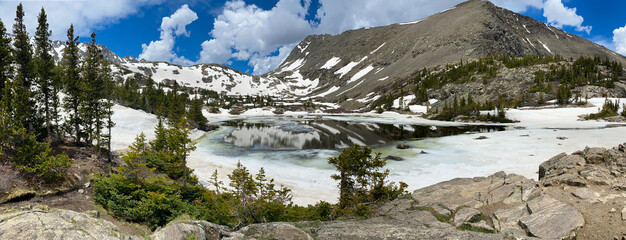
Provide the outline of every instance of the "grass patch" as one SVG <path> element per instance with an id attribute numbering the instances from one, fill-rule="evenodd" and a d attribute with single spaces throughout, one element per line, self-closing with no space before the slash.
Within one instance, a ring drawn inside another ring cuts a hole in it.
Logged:
<path id="1" fill-rule="evenodd" d="M 431 213 L 438 221 L 446 223 L 449 223 L 451 219 L 451 216 L 447 216 L 439 213 L 435 211 L 433 207 L 429 206 L 414 206 L 410 208 L 410 210 L 423 211 L 427 211 Z"/>
<path id="2" fill-rule="evenodd" d="M 465 231 L 469 231 L 485 233 L 495 233 L 495 231 L 478 227 L 473 226 L 468 224 L 463 224 L 458 228 L 461 230 Z"/>
<path id="3" fill-rule="evenodd" d="M 468 222 L 473 223 L 475 223 L 485 220 L 485 218 L 483 214 L 478 214 L 480 215 L 476 215 L 469 219 Z"/>

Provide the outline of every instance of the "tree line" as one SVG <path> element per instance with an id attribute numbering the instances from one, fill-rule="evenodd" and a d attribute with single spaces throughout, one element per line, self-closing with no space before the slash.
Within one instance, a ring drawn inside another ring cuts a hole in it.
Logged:
<path id="1" fill-rule="evenodd" d="M 113 124 L 111 120 L 112 110 L 112 102 L 106 98 L 111 92 L 108 64 L 104 59 L 95 43 L 95 33 L 91 35 L 91 42 L 88 46 L 86 60 L 80 63 L 78 53 L 78 37 L 74 35 L 73 24 L 69 27 L 63 53 L 63 61 L 57 65 L 50 53 L 52 49 L 49 26 L 43 7 L 38 16 L 38 25 L 34 38 L 33 48 L 25 26 L 23 5 L 19 3 L 17 7 L 12 39 L 8 34 L 4 24 L 0 21 L 0 122 L 0 140 L 2 148 L 2 159 L 7 159 L 18 168 L 48 180 L 62 176 L 64 172 L 73 162 L 64 153 L 52 157 L 50 145 L 71 138 L 75 144 L 83 143 L 94 146 L 98 153 L 110 153 L 110 129 Z"/>

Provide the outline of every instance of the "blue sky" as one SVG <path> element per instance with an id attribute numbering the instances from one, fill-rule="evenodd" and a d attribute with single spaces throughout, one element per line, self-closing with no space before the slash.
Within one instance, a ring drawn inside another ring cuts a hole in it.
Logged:
<path id="1" fill-rule="evenodd" d="M 64 40 L 68 24 L 73 22 L 80 36 L 88 36 L 91 31 L 97 32 L 97 42 L 105 45 L 121 56 L 130 55 L 156 61 L 167 61 L 185 65 L 201 63 L 219 63 L 247 73 L 261 74 L 277 67 L 297 43 L 310 34 L 337 34 L 346 30 L 417 20 L 454 6 L 463 0 L 317 0 L 172 0 L 69 0 L 65 1 L 24 1 L 28 31 L 34 32 L 36 15 L 43 5 L 48 13 L 54 39 Z M 626 1 L 619 0 L 590 1 L 586 0 L 491 0 L 497 5 L 524 14 L 595 42 L 626 55 Z M 17 1 L 0 1 L 0 18 L 7 26 L 11 26 Z M 84 37 L 80 41 L 89 41 Z"/>

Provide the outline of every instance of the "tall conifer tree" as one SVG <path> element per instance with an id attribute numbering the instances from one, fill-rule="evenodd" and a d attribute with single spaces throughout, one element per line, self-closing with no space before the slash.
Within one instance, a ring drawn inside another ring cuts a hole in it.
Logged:
<path id="1" fill-rule="evenodd" d="M 95 38 L 96 34 L 92 33 L 91 37 L 92 39 L 87 51 L 87 55 L 82 67 L 82 98 L 80 104 L 80 116 L 82 120 L 83 128 L 86 132 L 87 142 L 91 144 L 95 141 L 99 143 L 101 131 L 103 126 L 102 121 L 103 110 L 100 101 L 103 97 L 104 89 L 104 85 L 102 80 L 100 68 L 101 60 L 100 61 L 101 55 L 100 51 L 95 43 Z M 96 147 L 100 146 L 96 143 Z"/>
<path id="2" fill-rule="evenodd" d="M 80 128 L 81 123 L 79 113 L 80 104 L 82 95 L 81 86 L 82 85 L 79 72 L 78 41 L 78 36 L 74 37 L 74 28 L 72 24 L 68 30 L 67 33 L 68 40 L 67 40 L 63 55 L 64 67 L 64 84 L 66 96 L 64 100 L 64 105 L 69 117 L 66 122 L 69 124 L 69 128 L 72 128 L 69 133 L 74 134 L 76 144 L 80 141 L 83 134 Z"/>
<path id="3" fill-rule="evenodd" d="M 53 70 L 55 66 L 54 60 L 50 54 L 52 48 L 51 46 L 50 37 L 52 33 L 49 29 L 49 25 L 47 21 L 47 16 L 43 7 L 38 17 L 38 27 L 35 35 L 36 53 L 36 60 L 35 60 L 37 72 L 37 84 L 39 92 L 37 99 L 38 100 L 38 104 L 42 111 L 46 129 L 46 138 L 50 139 L 53 135 L 52 130 L 52 125 L 58 117 L 56 109 L 52 109 L 57 97 L 54 91 L 55 88 L 53 79 L 54 75 Z"/>
<path id="4" fill-rule="evenodd" d="M 35 74 L 33 67 L 32 56 L 32 49 L 25 25 L 24 24 L 24 13 L 22 4 L 21 3 L 17 6 L 15 22 L 13 28 L 14 40 L 13 47 L 13 57 L 15 61 L 16 72 L 14 81 L 12 84 L 14 96 L 12 96 L 12 107 L 14 118 L 26 128 L 31 131 L 38 126 L 34 100 L 31 88 Z"/>
<path id="5" fill-rule="evenodd" d="M 11 40 L 7 34 L 6 29 L 2 21 L 0 19 L 0 99 L 2 99 L 4 94 L 4 89 L 6 85 L 7 81 L 9 81 L 10 77 L 12 73 L 12 68 L 11 64 L 12 62 L 11 49 L 10 44 Z"/>

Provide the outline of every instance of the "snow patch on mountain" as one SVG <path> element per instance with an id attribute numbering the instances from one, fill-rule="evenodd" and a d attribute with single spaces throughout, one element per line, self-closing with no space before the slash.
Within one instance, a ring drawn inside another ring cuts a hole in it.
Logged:
<path id="1" fill-rule="evenodd" d="M 343 78 L 343 76 L 350 72 L 352 69 L 352 68 L 356 66 L 361 62 L 368 58 L 367 55 L 357 62 L 351 62 L 345 66 L 336 71 L 335 74 L 340 74 L 340 77 L 338 78 Z"/>
<path id="2" fill-rule="evenodd" d="M 321 68 L 322 69 L 330 69 L 334 67 L 336 65 L 341 61 L 341 59 L 337 57 L 333 57 L 327 61 Z"/>

